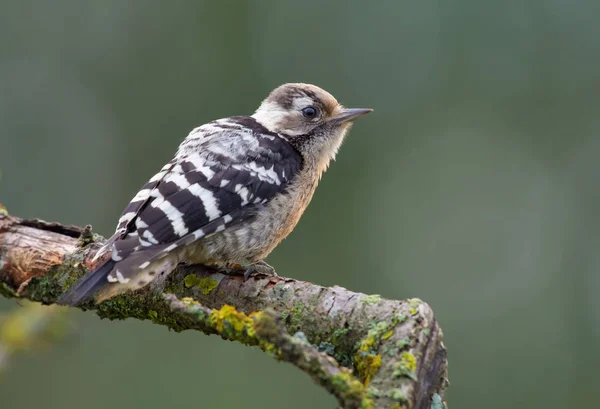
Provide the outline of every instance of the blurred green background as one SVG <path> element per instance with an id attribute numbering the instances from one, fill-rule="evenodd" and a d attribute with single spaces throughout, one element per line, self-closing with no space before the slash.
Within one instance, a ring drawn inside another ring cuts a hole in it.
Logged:
<path id="1" fill-rule="evenodd" d="M 110 235 L 120 212 L 139 187 L 167 161 L 190 129 L 215 118 L 251 113 L 271 89 L 285 82 L 311 82 L 323 87 L 348 106 L 375 108 L 375 113 L 358 121 L 295 232 L 268 259 L 280 274 L 397 299 L 419 297 L 431 304 L 443 328 L 449 353 L 451 386 L 446 397 L 453 408 L 570 408 L 594 406 L 600 361 L 599 253 L 600 96 L 600 4 L 595 0 L 572 2 L 540 0 L 493 2 L 476 1 L 235 1 L 1 1 L 0 9 L 0 200 L 12 214 L 80 225 L 91 223 L 99 234 Z M 302 373 L 255 350 L 196 333 L 175 334 L 145 321 L 106 322 L 89 313 L 73 313 L 76 330 L 53 349 L 13 360 L 0 382 L 1 408 L 91 409 L 110 408 L 333 408 L 336 402 Z M 16 307 L 14 301 L 0 300 L 0 312 Z"/>

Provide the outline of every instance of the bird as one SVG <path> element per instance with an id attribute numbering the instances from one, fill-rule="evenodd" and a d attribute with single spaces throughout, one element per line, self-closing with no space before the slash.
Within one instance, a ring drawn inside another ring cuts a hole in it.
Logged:
<path id="1" fill-rule="evenodd" d="M 336 155 L 354 120 L 373 111 L 365 108 L 344 108 L 330 93 L 315 85 L 303 83 L 286 83 L 274 89 L 251 116 L 234 116 L 209 122 L 192 130 L 179 146 L 174 157 L 139 190 L 122 212 L 115 232 L 96 253 L 93 260 L 106 259 L 76 283 L 58 301 L 64 305 L 77 305 L 92 299 L 99 303 L 127 291 L 139 289 L 151 283 L 157 288 L 179 264 L 199 264 L 238 271 L 247 279 L 255 274 L 275 274 L 274 268 L 263 261 L 279 243 L 291 233 L 311 200 L 322 175 Z"/>

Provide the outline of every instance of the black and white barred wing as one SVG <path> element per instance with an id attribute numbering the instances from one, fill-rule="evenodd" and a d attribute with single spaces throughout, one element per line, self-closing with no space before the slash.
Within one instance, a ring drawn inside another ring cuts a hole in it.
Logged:
<path id="1" fill-rule="evenodd" d="M 210 123 L 194 130 L 181 145 L 173 161 L 167 165 L 145 185 L 125 209 L 120 219 L 116 234 L 108 241 L 113 257 L 91 275 L 101 273 L 105 281 L 123 283 L 150 264 L 177 249 L 253 216 L 257 207 L 262 206 L 278 193 L 283 191 L 302 166 L 302 160 L 298 152 L 278 135 L 270 133 L 250 117 L 235 117 Z M 76 303 L 76 298 L 86 297 L 101 284 L 100 277 L 96 277 L 69 302 Z"/>
<path id="2" fill-rule="evenodd" d="M 115 232 L 97 252 L 92 261 L 96 260 L 106 253 L 107 251 L 112 249 L 113 245 L 117 240 L 125 238 L 128 233 L 135 235 L 135 222 L 139 214 L 151 200 L 151 194 L 158 186 L 175 165 L 175 158 L 168 163 L 141 188 L 136 195 L 122 212 Z"/>
<path id="3" fill-rule="evenodd" d="M 137 237 L 137 241 L 117 240 L 113 247 L 113 258 L 118 262 L 132 252 L 168 243 L 163 251 L 169 252 L 175 248 L 221 230 L 252 215 L 254 209 L 284 190 L 301 166 L 301 157 L 294 148 L 278 136 L 270 133 L 251 118 L 242 117 L 217 121 L 203 126 L 192 132 L 180 147 L 176 156 L 174 165 L 164 175 L 153 179 L 161 181 L 149 193 L 149 198 L 126 224 L 136 227 L 128 236 Z"/>

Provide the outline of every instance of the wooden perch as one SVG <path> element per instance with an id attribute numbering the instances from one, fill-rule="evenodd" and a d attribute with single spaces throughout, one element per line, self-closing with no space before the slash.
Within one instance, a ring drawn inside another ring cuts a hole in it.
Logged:
<path id="1" fill-rule="evenodd" d="M 121 295 L 97 305 L 90 302 L 79 307 L 85 310 L 95 310 L 99 317 L 113 319 L 136 318 L 167 326 L 176 331 L 191 329 L 259 347 L 277 359 L 289 362 L 308 374 L 335 397 L 343 409 L 392 408 L 441 409 L 445 406 L 442 400 L 447 381 L 446 350 L 442 341 L 442 332 L 429 305 L 417 299 L 396 301 L 349 291 L 337 286 L 329 288 L 284 277 L 253 276 L 248 281 L 200 266 L 181 266 L 167 280 L 163 295 L 144 289 Z M 0 208 L 0 295 L 51 304 L 94 264 L 90 261 L 104 239 L 85 229 L 37 220 L 26 220 L 6 215 Z"/>

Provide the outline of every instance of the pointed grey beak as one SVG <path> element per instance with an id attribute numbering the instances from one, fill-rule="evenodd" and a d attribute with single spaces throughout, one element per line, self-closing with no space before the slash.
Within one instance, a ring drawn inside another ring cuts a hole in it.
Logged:
<path id="1" fill-rule="evenodd" d="M 333 118 L 333 122 L 334 121 L 340 124 L 345 122 L 352 121 L 356 119 L 373 111 L 372 109 L 358 108 L 344 108 L 341 113 L 337 116 Z"/>

